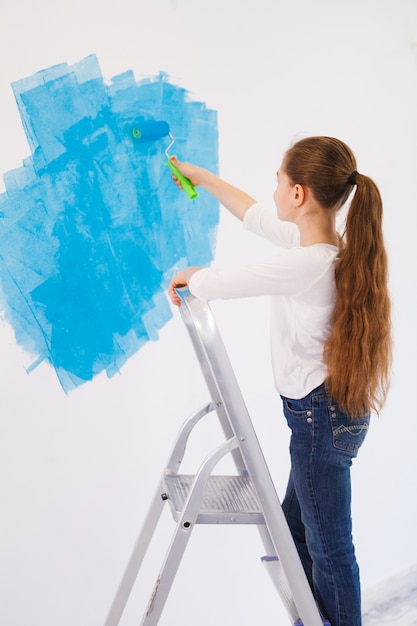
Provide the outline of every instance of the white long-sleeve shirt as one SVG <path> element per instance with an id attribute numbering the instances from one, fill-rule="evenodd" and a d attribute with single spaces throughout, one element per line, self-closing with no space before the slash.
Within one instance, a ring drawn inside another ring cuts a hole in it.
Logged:
<path id="1" fill-rule="evenodd" d="M 244 219 L 244 227 L 251 232 L 259 234 L 284 249 L 263 261 L 229 269 L 203 269 L 192 275 L 188 286 L 192 294 L 205 300 L 237 298 L 264 295 L 271 295 L 271 341 L 272 363 L 276 388 L 281 395 L 296 399 L 303 398 L 326 379 L 326 367 L 323 361 L 323 346 L 330 332 L 331 318 L 336 299 L 334 269 L 339 249 L 331 244 L 316 244 L 309 246 L 299 246 L 299 229 L 292 223 L 279 221 L 275 214 L 257 203 L 248 210 Z"/>

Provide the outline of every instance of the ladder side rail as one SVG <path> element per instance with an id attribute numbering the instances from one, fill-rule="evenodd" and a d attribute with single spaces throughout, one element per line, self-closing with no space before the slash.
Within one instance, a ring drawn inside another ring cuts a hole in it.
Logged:
<path id="1" fill-rule="evenodd" d="M 189 437 L 192 431 L 199 421 L 209 413 L 215 410 L 213 403 L 209 402 L 193 414 L 187 418 L 182 425 L 169 457 L 166 467 L 163 473 L 163 477 L 167 472 L 172 473 L 178 473 L 184 456 Z"/>
<path id="2" fill-rule="evenodd" d="M 281 506 L 276 490 L 238 384 L 208 303 L 192 296 L 189 291 L 178 291 L 182 298 L 182 310 L 184 305 L 199 334 L 202 348 L 206 354 L 205 362 L 210 366 L 211 376 L 216 382 L 216 386 L 220 394 L 220 401 L 226 411 L 231 425 L 239 442 L 239 447 L 246 468 L 257 492 L 271 540 L 281 563 L 293 595 L 294 601 L 304 626 L 322 626 L 322 621 Z M 208 374 L 203 370 L 204 376 Z"/>
<path id="3" fill-rule="evenodd" d="M 180 311 L 181 315 L 186 327 L 195 351 L 216 412 L 226 440 L 235 435 L 229 418 L 226 412 L 219 388 L 217 379 L 213 374 L 212 368 L 206 352 L 202 338 L 203 328 L 199 328 L 199 321 L 193 313 L 192 309 L 188 306 L 181 306 Z M 236 468 L 239 474 L 247 474 L 246 467 L 239 449 L 237 447 L 231 454 Z M 183 296 L 190 293 L 188 290 L 182 289 L 177 291 Z M 209 319 L 204 321 L 208 324 L 211 320 Z"/>
<path id="4" fill-rule="evenodd" d="M 265 567 L 287 611 L 291 618 L 294 624 L 299 616 L 294 600 L 293 595 L 289 586 L 282 564 L 277 555 L 266 524 L 262 524 L 257 526 L 261 538 L 266 551 L 267 556 L 260 558 Z"/>
<path id="5" fill-rule="evenodd" d="M 189 436 L 196 425 L 205 415 L 214 410 L 213 404 L 210 402 L 190 416 L 183 423 L 173 447 L 153 497 L 153 499 L 143 523 L 135 545 L 108 613 L 104 626 L 118 626 L 125 608 L 153 536 L 159 519 L 162 513 L 164 502 L 161 496 L 164 490 L 164 478 L 167 472 L 172 473 L 178 473 L 185 451 Z"/>
<path id="6" fill-rule="evenodd" d="M 162 567 L 156 581 L 150 601 L 140 626 L 156 626 L 159 620 L 189 540 L 197 519 L 204 496 L 205 487 L 215 467 L 226 454 L 232 452 L 238 445 L 236 438 L 232 437 L 211 452 L 201 465 L 195 477 L 179 519 Z"/>
<path id="7" fill-rule="evenodd" d="M 145 557 L 163 509 L 164 503 L 161 498 L 161 494 L 163 490 L 163 484 L 159 483 L 135 545 L 118 587 L 105 621 L 104 626 L 117 626 L 119 623 L 135 583 L 139 571 Z"/>

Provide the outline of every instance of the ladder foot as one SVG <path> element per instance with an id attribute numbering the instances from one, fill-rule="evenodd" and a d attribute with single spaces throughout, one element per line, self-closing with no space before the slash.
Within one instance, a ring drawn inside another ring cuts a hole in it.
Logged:
<path id="1" fill-rule="evenodd" d="M 295 622 L 294 621 L 294 626 L 303 626 L 303 622 L 299 619 Z M 323 619 L 322 617 L 323 626 L 331 626 L 330 622 L 327 621 L 327 619 Z"/>

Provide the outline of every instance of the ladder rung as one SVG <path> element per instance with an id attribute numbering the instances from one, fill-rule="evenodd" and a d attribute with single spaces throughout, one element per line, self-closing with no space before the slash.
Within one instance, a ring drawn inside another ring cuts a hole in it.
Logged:
<path id="1" fill-rule="evenodd" d="M 264 524 L 264 518 L 254 489 L 250 478 L 245 476 L 212 475 L 207 481 L 199 513 L 196 522 L 202 524 Z M 165 484 L 174 519 L 178 520 L 183 510 L 187 498 L 192 488 L 195 477 L 191 475 L 167 474 L 165 478 Z"/>

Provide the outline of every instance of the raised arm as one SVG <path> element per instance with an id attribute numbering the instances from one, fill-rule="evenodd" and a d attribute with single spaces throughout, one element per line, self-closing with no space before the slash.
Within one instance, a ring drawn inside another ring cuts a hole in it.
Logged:
<path id="1" fill-rule="evenodd" d="M 245 213 L 256 201 L 256 200 L 243 191 L 233 186 L 216 176 L 216 175 L 205 169 L 190 163 L 178 161 L 175 157 L 170 158 L 174 164 L 183 175 L 190 179 L 194 186 L 201 186 L 211 194 L 228 210 L 238 219 L 243 220 Z M 178 186 L 181 186 L 177 180 Z"/>

